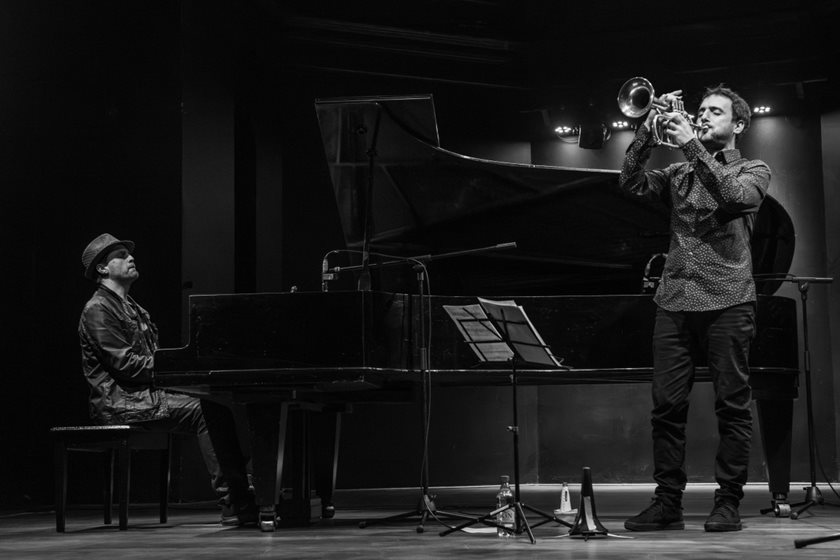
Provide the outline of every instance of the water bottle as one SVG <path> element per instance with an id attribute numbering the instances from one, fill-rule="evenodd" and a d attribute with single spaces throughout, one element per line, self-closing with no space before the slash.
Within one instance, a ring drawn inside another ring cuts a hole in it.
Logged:
<path id="1" fill-rule="evenodd" d="M 572 509 L 571 504 L 570 491 L 567 483 L 563 481 L 561 490 L 560 507 L 554 510 L 554 515 L 556 516 L 576 514 L 578 509 Z"/>
<path id="2" fill-rule="evenodd" d="M 515 526 L 515 511 L 512 506 L 496 515 L 496 522 L 499 526 L 497 529 L 497 535 L 501 538 L 513 537 Z M 514 503 L 514 496 L 509 484 L 509 476 L 503 475 L 501 478 L 501 485 L 496 497 L 497 499 L 497 509 Z"/>

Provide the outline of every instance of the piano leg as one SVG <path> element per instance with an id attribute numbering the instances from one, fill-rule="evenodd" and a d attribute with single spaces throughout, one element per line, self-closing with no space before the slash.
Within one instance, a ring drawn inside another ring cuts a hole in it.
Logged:
<path id="1" fill-rule="evenodd" d="M 285 454 L 286 458 L 283 486 L 291 489 L 291 496 L 284 495 L 279 511 L 280 520 L 286 524 L 305 524 L 334 516 L 333 495 L 335 486 L 341 418 L 341 413 L 348 411 L 348 405 L 336 405 L 312 403 L 296 403 L 289 411 L 288 431 Z"/>
<path id="2" fill-rule="evenodd" d="M 259 526 L 262 532 L 274 531 L 276 526 L 276 505 L 279 501 L 288 417 L 288 403 L 268 402 L 252 402 L 246 404 L 249 426 L 255 499 L 256 503 L 259 508 Z"/>
<path id="3" fill-rule="evenodd" d="M 771 496 L 771 507 L 761 510 L 762 515 L 773 511 L 777 517 L 789 517 L 791 512 L 788 500 L 792 447 L 793 399 L 757 399 L 756 404 L 761 437 L 765 458 Z"/>
<path id="4" fill-rule="evenodd" d="M 284 488 L 279 506 L 278 514 L 281 522 L 285 525 L 297 525 L 308 524 L 321 517 L 321 500 L 312 496 L 312 481 L 313 449 L 317 444 L 313 437 L 314 429 L 314 420 L 318 415 L 319 406 L 306 403 L 294 403 L 289 407 L 285 455 L 282 483 Z"/>
<path id="5" fill-rule="evenodd" d="M 321 413 L 313 416 L 313 468 L 314 484 L 316 492 L 321 499 L 321 515 L 325 520 L 334 517 L 335 513 L 333 498 L 336 480 L 342 415 L 343 410 L 326 409 Z"/>
<path id="6" fill-rule="evenodd" d="M 279 519 L 285 524 L 307 524 L 320 517 L 332 517 L 334 513 L 332 502 L 335 485 L 341 416 L 347 407 L 328 408 L 315 404 L 280 402 L 251 402 L 246 404 L 249 428 L 255 498 L 260 511 L 259 526 L 262 531 L 274 531 Z M 284 482 L 291 488 L 291 495 L 281 500 L 281 492 Z M 313 484 L 319 498 L 312 498 Z"/>

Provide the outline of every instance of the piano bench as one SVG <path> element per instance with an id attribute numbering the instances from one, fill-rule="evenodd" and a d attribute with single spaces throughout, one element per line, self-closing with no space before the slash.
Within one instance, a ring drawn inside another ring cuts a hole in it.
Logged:
<path id="1" fill-rule="evenodd" d="M 68 457 L 71 451 L 104 453 L 103 502 L 104 523 L 108 525 L 112 523 L 113 488 L 115 463 L 117 467 L 117 484 L 119 511 L 119 530 L 127 530 L 131 455 L 133 450 L 160 450 L 159 474 L 160 486 L 160 501 L 159 510 L 161 523 L 167 523 L 167 509 L 169 494 L 169 484 L 171 436 L 168 432 L 149 431 L 128 425 L 102 425 L 98 426 L 63 426 L 50 428 L 54 450 L 54 467 L 56 531 L 60 533 L 65 532 L 67 501 L 67 487 Z"/>

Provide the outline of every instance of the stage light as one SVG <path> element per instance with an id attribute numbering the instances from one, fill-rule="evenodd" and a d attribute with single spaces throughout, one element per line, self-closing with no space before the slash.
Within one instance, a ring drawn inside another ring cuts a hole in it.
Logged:
<path id="1" fill-rule="evenodd" d="M 565 125 L 559 125 L 554 130 L 555 134 L 561 137 L 565 137 L 574 136 L 579 134 L 579 128 Z"/>
<path id="2" fill-rule="evenodd" d="M 771 112 L 771 107 L 762 105 L 761 106 L 757 106 L 753 108 L 753 113 L 758 115 L 759 114 L 767 114 Z"/>
<path id="3" fill-rule="evenodd" d="M 613 129 L 621 130 L 622 129 L 628 129 L 630 126 L 628 122 L 626 121 L 613 121 L 611 125 Z"/>

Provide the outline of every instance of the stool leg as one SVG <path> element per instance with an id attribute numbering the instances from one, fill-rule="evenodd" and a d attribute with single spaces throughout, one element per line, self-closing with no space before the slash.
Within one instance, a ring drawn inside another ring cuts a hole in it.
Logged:
<path id="1" fill-rule="evenodd" d="M 121 444 L 118 453 L 119 491 L 119 530 L 123 531 L 127 529 L 127 522 L 129 498 L 131 451 L 128 446 L 128 442 L 124 440 Z"/>
<path id="2" fill-rule="evenodd" d="M 65 532 L 66 518 L 67 492 L 67 451 L 64 442 L 57 440 L 54 444 L 54 472 L 55 494 L 56 522 L 56 531 L 60 533 Z"/>
<path id="3" fill-rule="evenodd" d="M 161 451 L 159 469 L 160 499 L 159 508 L 160 523 L 165 524 L 168 520 L 169 483 L 170 469 L 170 452 L 172 437 L 171 433 L 168 438 L 167 448 Z"/>
<path id="4" fill-rule="evenodd" d="M 114 463 L 115 451 L 112 449 L 107 449 L 103 456 L 103 466 L 104 470 L 103 483 L 103 514 L 104 524 L 108 525 L 112 524 L 113 490 L 114 468 Z"/>

